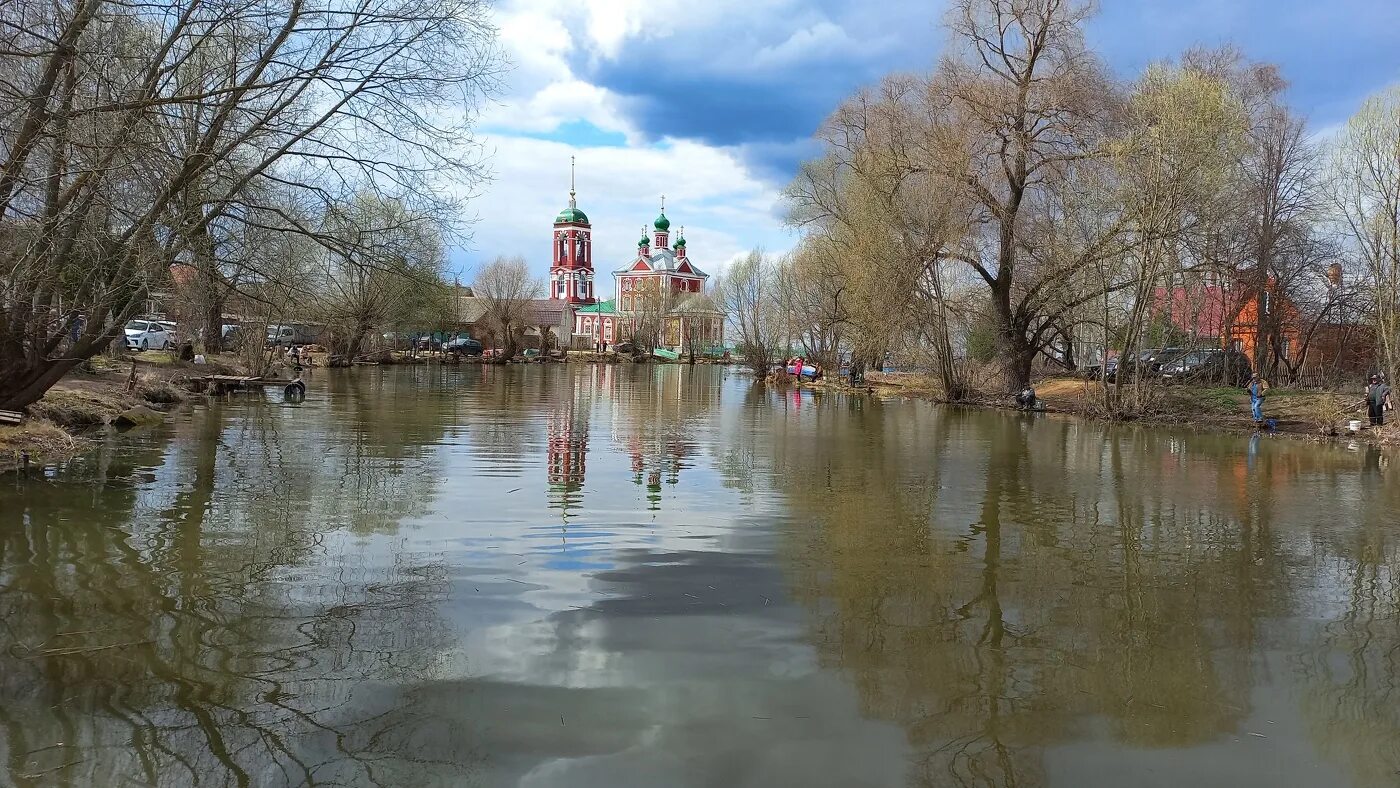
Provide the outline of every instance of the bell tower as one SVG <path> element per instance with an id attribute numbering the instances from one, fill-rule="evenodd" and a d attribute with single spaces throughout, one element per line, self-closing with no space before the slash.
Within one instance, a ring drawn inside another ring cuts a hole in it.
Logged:
<path id="1" fill-rule="evenodd" d="M 549 298 L 573 304 L 586 305 L 596 303 L 593 278 L 593 262 L 591 246 L 591 225 L 586 214 L 577 207 L 574 173 L 575 160 L 571 156 L 571 178 L 568 206 L 556 216 L 553 227 L 552 265 L 550 271 Z"/>

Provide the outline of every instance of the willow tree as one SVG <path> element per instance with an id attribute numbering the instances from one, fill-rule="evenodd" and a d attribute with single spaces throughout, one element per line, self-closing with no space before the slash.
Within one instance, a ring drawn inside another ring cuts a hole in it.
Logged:
<path id="1" fill-rule="evenodd" d="M 1185 250 L 1201 232 L 1219 218 L 1224 202 L 1233 196 L 1233 165 L 1247 148 L 1248 121 L 1243 104 L 1225 81 L 1195 69 L 1153 66 L 1138 81 L 1127 104 L 1122 135 L 1109 146 L 1115 168 L 1108 196 L 1122 218 L 1129 243 L 1126 253 L 1102 266 L 1103 322 L 1112 327 L 1110 294 L 1124 291 L 1126 316 L 1117 334 L 1123 354 L 1133 354 L 1159 304 L 1156 293 L 1165 292 L 1190 265 Z M 1125 401 L 1124 376 L 1120 375 L 1104 394 L 1109 413 L 1135 412 L 1142 404 L 1141 377 L 1134 382 L 1133 401 Z"/>
<path id="2" fill-rule="evenodd" d="M 332 334 L 331 352 L 348 363 L 361 353 L 365 341 L 375 329 L 426 318 L 423 308 L 429 296 L 441 290 L 445 256 L 439 226 L 433 217 L 412 212 L 399 202 L 364 195 L 343 208 L 332 211 L 323 220 L 321 232 L 326 252 L 313 289 L 314 310 L 326 323 Z"/>
<path id="3" fill-rule="evenodd" d="M 940 64 L 930 83 L 931 102 L 952 117 L 962 137 L 963 155 L 948 159 L 943 167 L 946 180 L 962 183 L 973 206 L 970 237 L 954 257 L 972 269 L 985 285 L 1004 384 L 1013 389 L 1028 385 L 1033 358 L 1051 342 L 1062 317 L 1098 296 L 1090 275 L 1097 260 L 1116 253 L 1120 224 L 1110 223 L 1072 244 L 1059 232 L 1074 222 L 1060 193 L 1074 187 L 1085 171 L 1100 166 L 1119 93 L 1085 44 L 1082 28 L 1090 13 L 1090 5 L 1072 0 L 958 0 L 948 19 L 956 47 Z"/>
<path id="4" fill-rule="evenodd" d="M 857 363 L 877 363 L 888 349 L 912 345 L 933 348 L 935 365 L 949 397 L 960 400 L 967 392 L 966 378 L 956 360 L 950 313 L 953 257 L 971 219 L 960 179 L 946 177 L 948 161 L 965 161 L 960 133 L 952 119 L 931 101 L 926 81 L 896 76 L 883 81 L 878 89 L 862 91 L 843 103 L 818 132 L 827 154 L 805 165 L 788 190 L 794 220 L 808 230 L 804 256 L 829 259 L 840 273 L 846 338 L 854 348 Z"/>
<path id="5" fill-rule="evenodd" d="M 156 0 L 139 6 L 107 0 L 13 0 L 0 10 L 0 181 L 0 408 L 21 408 L 36 400 L 76 364 L 106 348 L 153 293 L 168 284 L 171 264 L 192 262 L 207 273 L 227 264 L 206 242 L 211 231 L 242 224 L 319 237 L 299 216 L 316 216 L 352 195 L 373 190 L 407 200 L 420 210 L 451 213 L 453 188 L 476 177 L 470 106 L 492 86 L 499 62 L 487 0 L 257 0 L 250 2 Z"/>

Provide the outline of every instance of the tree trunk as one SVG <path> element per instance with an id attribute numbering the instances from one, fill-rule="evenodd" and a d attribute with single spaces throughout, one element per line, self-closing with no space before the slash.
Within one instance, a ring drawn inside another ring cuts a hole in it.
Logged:
<path id="1" fill-rule="evenodd" d="M 206 302 L 203 318 L 203 344 L 205 352 L 210 354 L 222 352 L 223 348 L 222 334 L 223 328 L 223 299 L 218 297 L 214 297 Z M 192 336 L 187 338 L 192 340 Z"/>

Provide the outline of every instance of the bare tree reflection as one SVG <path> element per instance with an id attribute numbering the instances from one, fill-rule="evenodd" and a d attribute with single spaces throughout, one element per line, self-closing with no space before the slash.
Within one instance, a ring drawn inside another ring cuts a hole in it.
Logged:
<path id="1" fill-rule="evenodd" d="M 808 415 L 777 414 L 767 426 L 777 437 L 769 471 L 810 527 L 792 529 L 792 577 L 810 612 L 822 660 L 850 674 L 870 715 L 900 723 L 915 749 L 917 785 L 1033 786 L 1046 784 L 1045 749 L 1076 739 L 1091 721 L 1106 721 L 1112 738 L 1137 747 L 1180 747 L 1207 742 L 1234 731 L 1248 710 L 1258 620 L 1283 615 L 1292 603 L 1288 575 L 1295 569 L 1269 528 L 1271 500 L 1258 489 L 1247 490 L 1243 517 L 1221 517 L 1182 491 L 1209 496 L 1210 465 L 1153 466 L 1164 447 L 1121 433 L 1104 440 L 1083 440 L 1073 423 L 1010 417 L 989 419 L 927 409 L 916 416 L 868 413 L 864 419 L 833 418 L 814 430 Z"/>
<path id="2" fill-rule="evenodd" d="M 353 533 L 384 532 L 412 509 L 395 504 L 360 520 L 355 514 L 371 505 L 361 490 L 391 491 L 386 500 L 431 494 L 431 476 L 398 463 L 415 451 L 376 435 L 320 435 L 286 428 L 272 410 L 251 409 L 224 419 L 216 410 L 195 415 L 164 460 L 157 449 L 113 464 L 104 485 L 36 484 L 0 516 L 0 727 L 2 784 L 150 785 L 397 785 L 436 768 L 461 776 L 469 773 L 474 755 L 460 746 L 426 750 L 421 743 L 437 722 L 392 688 L 436 677 L 455 644 L 436 607 L 449 591 L 448 573 L 441 555 L 405 553 L 391 540 L 368 550 Z M 335 481 L 346 473 L 372 480 L 350 494 Z M 162 482 L 145 488 L 128 479 L 150 466 Z M 343 437 L 356 447 L 340 454 L 326 447 Z M 331 490 L 341 498 L 329 506 L 318 499 Z M 374 482 L 377 473 L 396 481 Z"/>

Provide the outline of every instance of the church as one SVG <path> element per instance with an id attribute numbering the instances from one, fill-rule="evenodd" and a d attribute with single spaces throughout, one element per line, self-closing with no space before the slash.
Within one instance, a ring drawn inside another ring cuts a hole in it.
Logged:
<path id="1" fill-rule="evenodd" d="M 709 276 L 689 258 L 682 227 L 671 243 L 670 221 L 665 214 L 664 196 L 659 216 L 653 221 L 650 234 L 644 227 L 634 258 L 613 270 L 614 298 L 600 302 L 595 288 L 592 226 L 587 216 L 578 206 L 576 192 L 571 182 L 568 206 L 555 217 L 549 285 L 550 298 L 565 305 L 573 314 L 572 348 L 589 349 L 633 339 L 641 331 L 648 332 L 661 351 L 679 354 L 695 349 L 697 353 L 722 352 L 725 315 L 712 302 L 706 289 Z"/>

